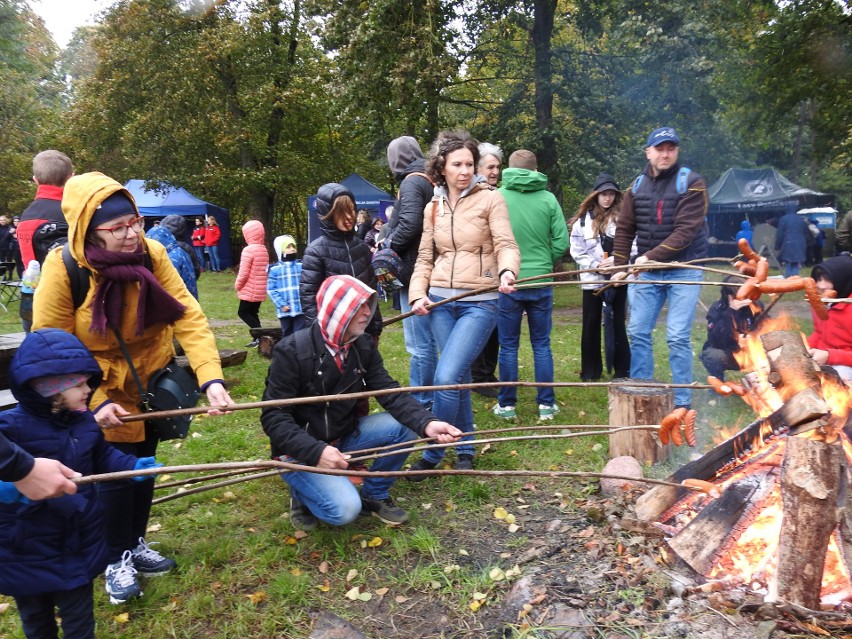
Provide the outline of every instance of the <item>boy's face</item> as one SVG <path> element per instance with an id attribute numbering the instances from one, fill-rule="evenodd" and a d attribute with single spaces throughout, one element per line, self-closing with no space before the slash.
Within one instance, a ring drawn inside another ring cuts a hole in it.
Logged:
<path id="1" fill-rule="evenodd" d="M 85 380 L 78 384 L 61 392 L 60 395 L 63 399 L 64 408 L 71 411 L 82 411 L 88 409 L 88 399 L 91 393 L 91 389 Z"/>
<path id="2" fill-rule="evenodd" d="M 285 246 L 283 250 L 284 255 L 289 255 L 297 252 L 296 245 L 292 244 L 288 244 L 290 245 Z"/>

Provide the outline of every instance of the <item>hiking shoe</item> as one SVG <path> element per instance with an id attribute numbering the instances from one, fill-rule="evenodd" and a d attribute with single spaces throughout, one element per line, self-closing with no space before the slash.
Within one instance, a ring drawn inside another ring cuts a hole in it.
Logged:
<path id="1" fill-rule="evenodd" d="M 108 565 L 105 571 L 105 589 L 109 596 L 110 604 L 121 604 L 132 598 L 143 596 L 139 585 L 131 551 L 125 550 L 120 561 Z"/>
<path id="2" fill-rule="evenodd" d="M 498 403 L 493 407 L 492 412 L 497 416 L 507 420 L 514 419 L 516 418 L 516 412 L 514 406 L 502 406 Z"/>
<path id="3" fill-rule="evenodd" d="M 258 347 L 260 342 L 259 338 L 256 338 L 251 342 L 245 345 L 246 348 L 253 348 Z"/>
<path id="4" fill-rule="evenodd" d="M 409 470 L 430 470 L 436 468 L 437 464 L 421 459 L 411 465 Z M 429 478 L 429 475 L 409 475 L 405 477 L 412 482 L 420 482 Z"/>
<path id="5" fill-rule="evenodd" d="M 170 571 L 176 567 L 176 562 L 163 556 L 151 547 L 155 542 L 150 545 L 146 543 L 143 537 L 139 537 L 139 544 L 136 549 L 132 551 L 132 560 L 136 571 L 144 576 L 150 577 L 163 575 Z"/>
<path id="6" fill-rule="evenodd" d="M 473 456 L 469 455 L 459 455 L 457 459 L 453 465 L 453 469 L 458 470 L 473 470 Z"/>
<path id="7" fill-rule="evenodd" d="M 555 414 L 559 412 L 559 408 L 556 404 L 548 405 L 543 404 L 539 404 L 539 420 L 542 421 L 552 420 Z"/>
<path id="8" fill-rule="evenodd" d="M 403 524 L 408 520 L 408 515 L 405 510 L 395 504 L 390 497 L 379 500 L 374 500 L 362 497 L 362 513 L 367 512 L 376 517 L 385 523 L 392 526 Z"/>
<path id="9" fill-rule="evenodd" d="M 314 529 L 319 523 L 318 519 L 309 509 L 296 499 L 291 497 L 290 502 L 290 518 L 291 522 L 296 529 L 307 531 Z"/>

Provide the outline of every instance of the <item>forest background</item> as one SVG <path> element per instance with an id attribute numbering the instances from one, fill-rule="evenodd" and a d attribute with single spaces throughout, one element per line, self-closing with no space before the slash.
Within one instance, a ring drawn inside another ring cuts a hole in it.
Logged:
<path id="1" fill-rule="evenodd" d="M 245 219 L 258 219 L 275 232 L 306 238 L 306 198 L 321 185 L 356 171 L 391 193 L 395 188 L 384 157 L 387 143 L 397 135 L 413 135 L 426 148 L 440 129 L 463 128 L 509 152 L 531 148 L 570 217 L 600 171 L 612 172 L 624 187 L 645 163 L 642 148 L 648 131 L 663 124 L 676 127 L 682 139 L 681 161 L 713 181 L 728 167 L 774 166 L 795 183 L 835 195 L 840 212 L 852 208 L 852 14 L 848 0 L 443 0 L 119 0 L 92 26 L 78 27 L 66 49 L 60 49 L 25 0 L 0 1 L 0 213 L 17 214 L 32 200 L 31 159 L 38 150 L 57 147 L 73 158 L 77 172 L 99 170 L 123 181 L 135 178 L 179 184 L 200 197 L 230 209 L 236 230 Z"/>

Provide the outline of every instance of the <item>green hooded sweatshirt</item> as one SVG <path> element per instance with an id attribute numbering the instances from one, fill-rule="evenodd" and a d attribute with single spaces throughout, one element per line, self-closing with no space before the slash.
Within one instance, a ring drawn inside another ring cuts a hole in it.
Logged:
<path id="1" fill-rule="evenodd" d="M 565 219 L 560 206 L 554 195 L 546 190 L 547 176 L 536 171 L 517 168 L 507 168 L 502 173 L 502 186 L 499 190 L 507 203 L 512 229 L 521 254 L 521 265 L 519 279 L 553 272 L 554 263 L 564 255 L 569 246 L 569 238 Z"/>

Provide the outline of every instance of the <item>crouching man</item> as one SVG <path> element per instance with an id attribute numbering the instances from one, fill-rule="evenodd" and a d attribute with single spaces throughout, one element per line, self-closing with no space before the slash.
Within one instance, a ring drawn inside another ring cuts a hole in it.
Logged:
<path id="1" fill-rule="evenodd" d="M 387 371 L 372 337 L 364 334 L 377 305 L 377 292 L 351 276 L 333 276 L 323 282 L 317 295 L 317 319 L 315 323 L 278 342 L 274 350 L 263 399 L 268 400 L 352 393 L 400 387 Z M 347 469 L 349 464 L 347 452 L 410 441 L 419 436 L 435 437 L 441 443 L 456 442 L 463 433 L 450 424 L 440 421 L 408 394 L 403 392 L 375 398 L 388 412 L 356 417 L 356 399 L 282 407 L 264 407 L 260 421 L 270 439 L 273 457 L 327 469 Z M 281 475 L 291 491 L 291 519 L 297 528 L 310 529 L 320 521 L 333 525 L 343 525 L 355 520 L 363 510 L 391 525 L 405 523 L 409 515 L 389 497 L 389 490 L 396 479 L 392 477 L 365 477 L 360 492 L 347 477 L 307 472 L 289 472 Z M 371 466 L 371 471 L 397 471 L 405 464 L 407 453 L 377 458 Z"/>

